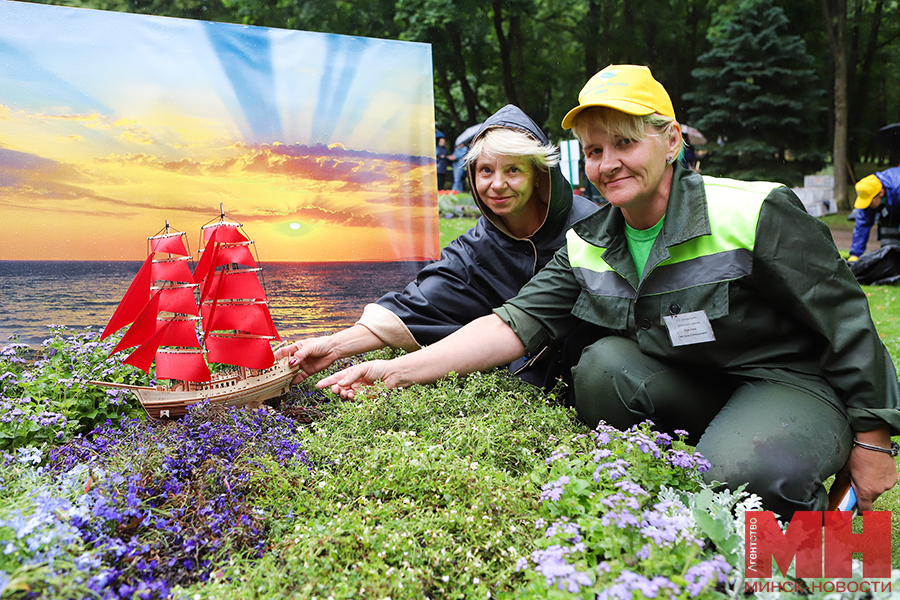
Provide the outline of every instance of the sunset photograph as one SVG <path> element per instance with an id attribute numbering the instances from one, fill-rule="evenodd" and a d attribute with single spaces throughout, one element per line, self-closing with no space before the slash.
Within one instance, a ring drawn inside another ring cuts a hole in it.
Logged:
<path id="1" fill-rule="evenodd" d="M 146 257 L 146 240 L 168 222 L 197 242 L 200 226 L 223 210 L 250 230 L 262 260 L 292 262 L 420 261 L 437 258 L 438 247 L 430 45 L 9 2 L 1 2 L 0 11 L 0 165 L 0 217 L 6 225 L 6 242 L 0 250 L 0 260 L 141 260 Z"/>

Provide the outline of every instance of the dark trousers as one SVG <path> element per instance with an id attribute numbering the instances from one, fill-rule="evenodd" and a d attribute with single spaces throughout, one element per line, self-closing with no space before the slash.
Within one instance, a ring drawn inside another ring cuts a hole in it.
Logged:
<path id="1" fill-rule="evenodd" d="M 827 494 L 822 482 L 841 468 L 848 458 L 853 438 L 846 413 L 832 389 L 820 378 L 782 371 L 774 372 L 772 379 L 739 378 L 665 363 L 642 353 L 635 341 L 611 335 L 600 340 L 585 349 L 572 371 L 577 412 L 589 426 L 595 427 L 600 420 L 622 430 L 649 418 L 659 431 L 687 430 L 691 435 L 689 439 L 712 465 L 704 477 L 707 482 L 722 482 L 732 489 L 746 483 L 746 490 L 761 497 L 765 508 L 788 518 L 796 511 L 818 511 L 827 509 Z"/>

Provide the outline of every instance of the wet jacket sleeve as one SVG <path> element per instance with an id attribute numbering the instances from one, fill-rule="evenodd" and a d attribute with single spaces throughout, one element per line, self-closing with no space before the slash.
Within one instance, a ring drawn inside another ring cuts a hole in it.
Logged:
<path id="1" fill-rule="evenodd" d="M 494 279 L 479 266 L 472 247 L 464 240 L 456 240 L 445 248 L 439 260 L 424 267 L 413 281 L 401 292 L 388 293 L 377 301 L 377 305 L 391 312 L 399 318 L 419 345 L 431 344 L 451 334 L 464 325 L 477 318 L 489 314 L 494 307 L 501 305 L 504 300 L 514 295 L 518 289 L 506 290 L 507 282 Z M 391 340 L 383 340 L 390 345 L 400 347 Z M 370 326 L 361 319 L 359 323 Z"/>
<path id="2" fill-rule="evenodd" d="M 752 275 L 754 288 L 771 302 L 820 335 L 827 348 L 822 354 L 820 366 L 826 379 L 848 409 L 852 428 L 856 431 L 870 430 L 889 424 L 895 435 L 900 429 L 900 394 L 894 365 L 872 322 L 867 299 L 845 262 L 841 259 L 824 224 L 808 216 L 800 203 L 787 188 L 776 188 L 764 202 L 758 223 Z"/>
<path id="3" fill-rule="evenodd" d="M 581 288 L 573 273 L 568 260 L 567 249 L 564 247 L 555 254 L 553 259 L 530 281 L 523 287 L 519 294 L 494 311 L 516 334 L 526 348 L 526 356 L 532 356 L 546 346 L 556 344 L 580 322 L 571 312 L 581 292 Z"/>
<path id="4" fill-rule="evenodd" d="M 865 251 L 870 232 L 875 220 L 875 210 L 869 209 L 861 209 L 857 212 L 851 246 L 849 253 L 850 255 L 860 257 Z"/>

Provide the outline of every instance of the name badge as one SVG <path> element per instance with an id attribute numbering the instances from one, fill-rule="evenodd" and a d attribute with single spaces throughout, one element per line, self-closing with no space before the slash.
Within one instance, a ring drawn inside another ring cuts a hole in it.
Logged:
<path id="1" fill-rule="evenodd" d="M 701 310 L 682 314 L 663 316 L 673 347 L 715 341 L 715 336 L 705 310 Z"/>

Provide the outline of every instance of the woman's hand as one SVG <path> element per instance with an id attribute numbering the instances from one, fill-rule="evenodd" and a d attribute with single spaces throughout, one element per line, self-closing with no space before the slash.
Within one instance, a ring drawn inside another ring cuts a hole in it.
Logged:
<path id="1" fill-rule="evenodd" d="M 889 454 L 854 446 L 851 451 L 848 461 L 836 476 L 833 486 L 838 486 L 849 481 L 854 489 L 860 511 L 872 510 L 872 504 L 880 495 L 894 486 L 898 480 L 897 469 L 895 458 Z M 866 432 L 858 432 L 855 437 L 858 441 L 871 445 L 889 449 L 891 441 L 887 428 Z"/>
<path id="2" fill-rule="evenodd" d="M 497 315 L 491 314 L 476 319 L 449 336 L 423 349 L 386 361 L 381 360 L 362 363 L 343 370 L 319 381 L 316 386 L 321 389 L 331 386 L 334 393 L 346 399 L 352 399 L 360 388 L 382 380 L 389 388 L 406 387 L 413 384 L 433 383 L 453 371 L 461 375 L 505 364 L 521 356 L 525 349 L 515 333 Z"/>
<path id="3" fill-rule="evenodd" d="M 280 359 L 286 356 L 290 356 L 290 366 L 300 364 L 300 372 L 293 378 L 292 383 L 299 383 L 303 381 L 309 376 L 319 372 L 333 364 L 336 360 L 385 347 L 385 343 L 367 328 L 358 323 L 332 335 L 324 336 L 302 340 L 284 347 L 275 352 L 276 359 Z"/>
<path id="4" fill-rule="evenodd" d="M 324 378 L 316 384 L 316 388 L 323 389 L 331 385 L 331 391 L 344 399 L 353 399 L 357 391 L 362 387 L 371 385 L 378 381 L 386 381 L 391 372 L 390 365 L 392 361 L 376 360 L 355 365 Z"/>
<path id="5" fill-rule="evenodd" d="M 286 356 L 290 356 L 289 364 L 293 366 L 299 364 L 301 368 L 292 380 L 295 384 L 303 381 L 309 376 L 326 368 L 341 357 L 334 350 L 331 337 L 319 337 L 299 341 L 279 349 L 275 353 L 276 361 Z"/>

